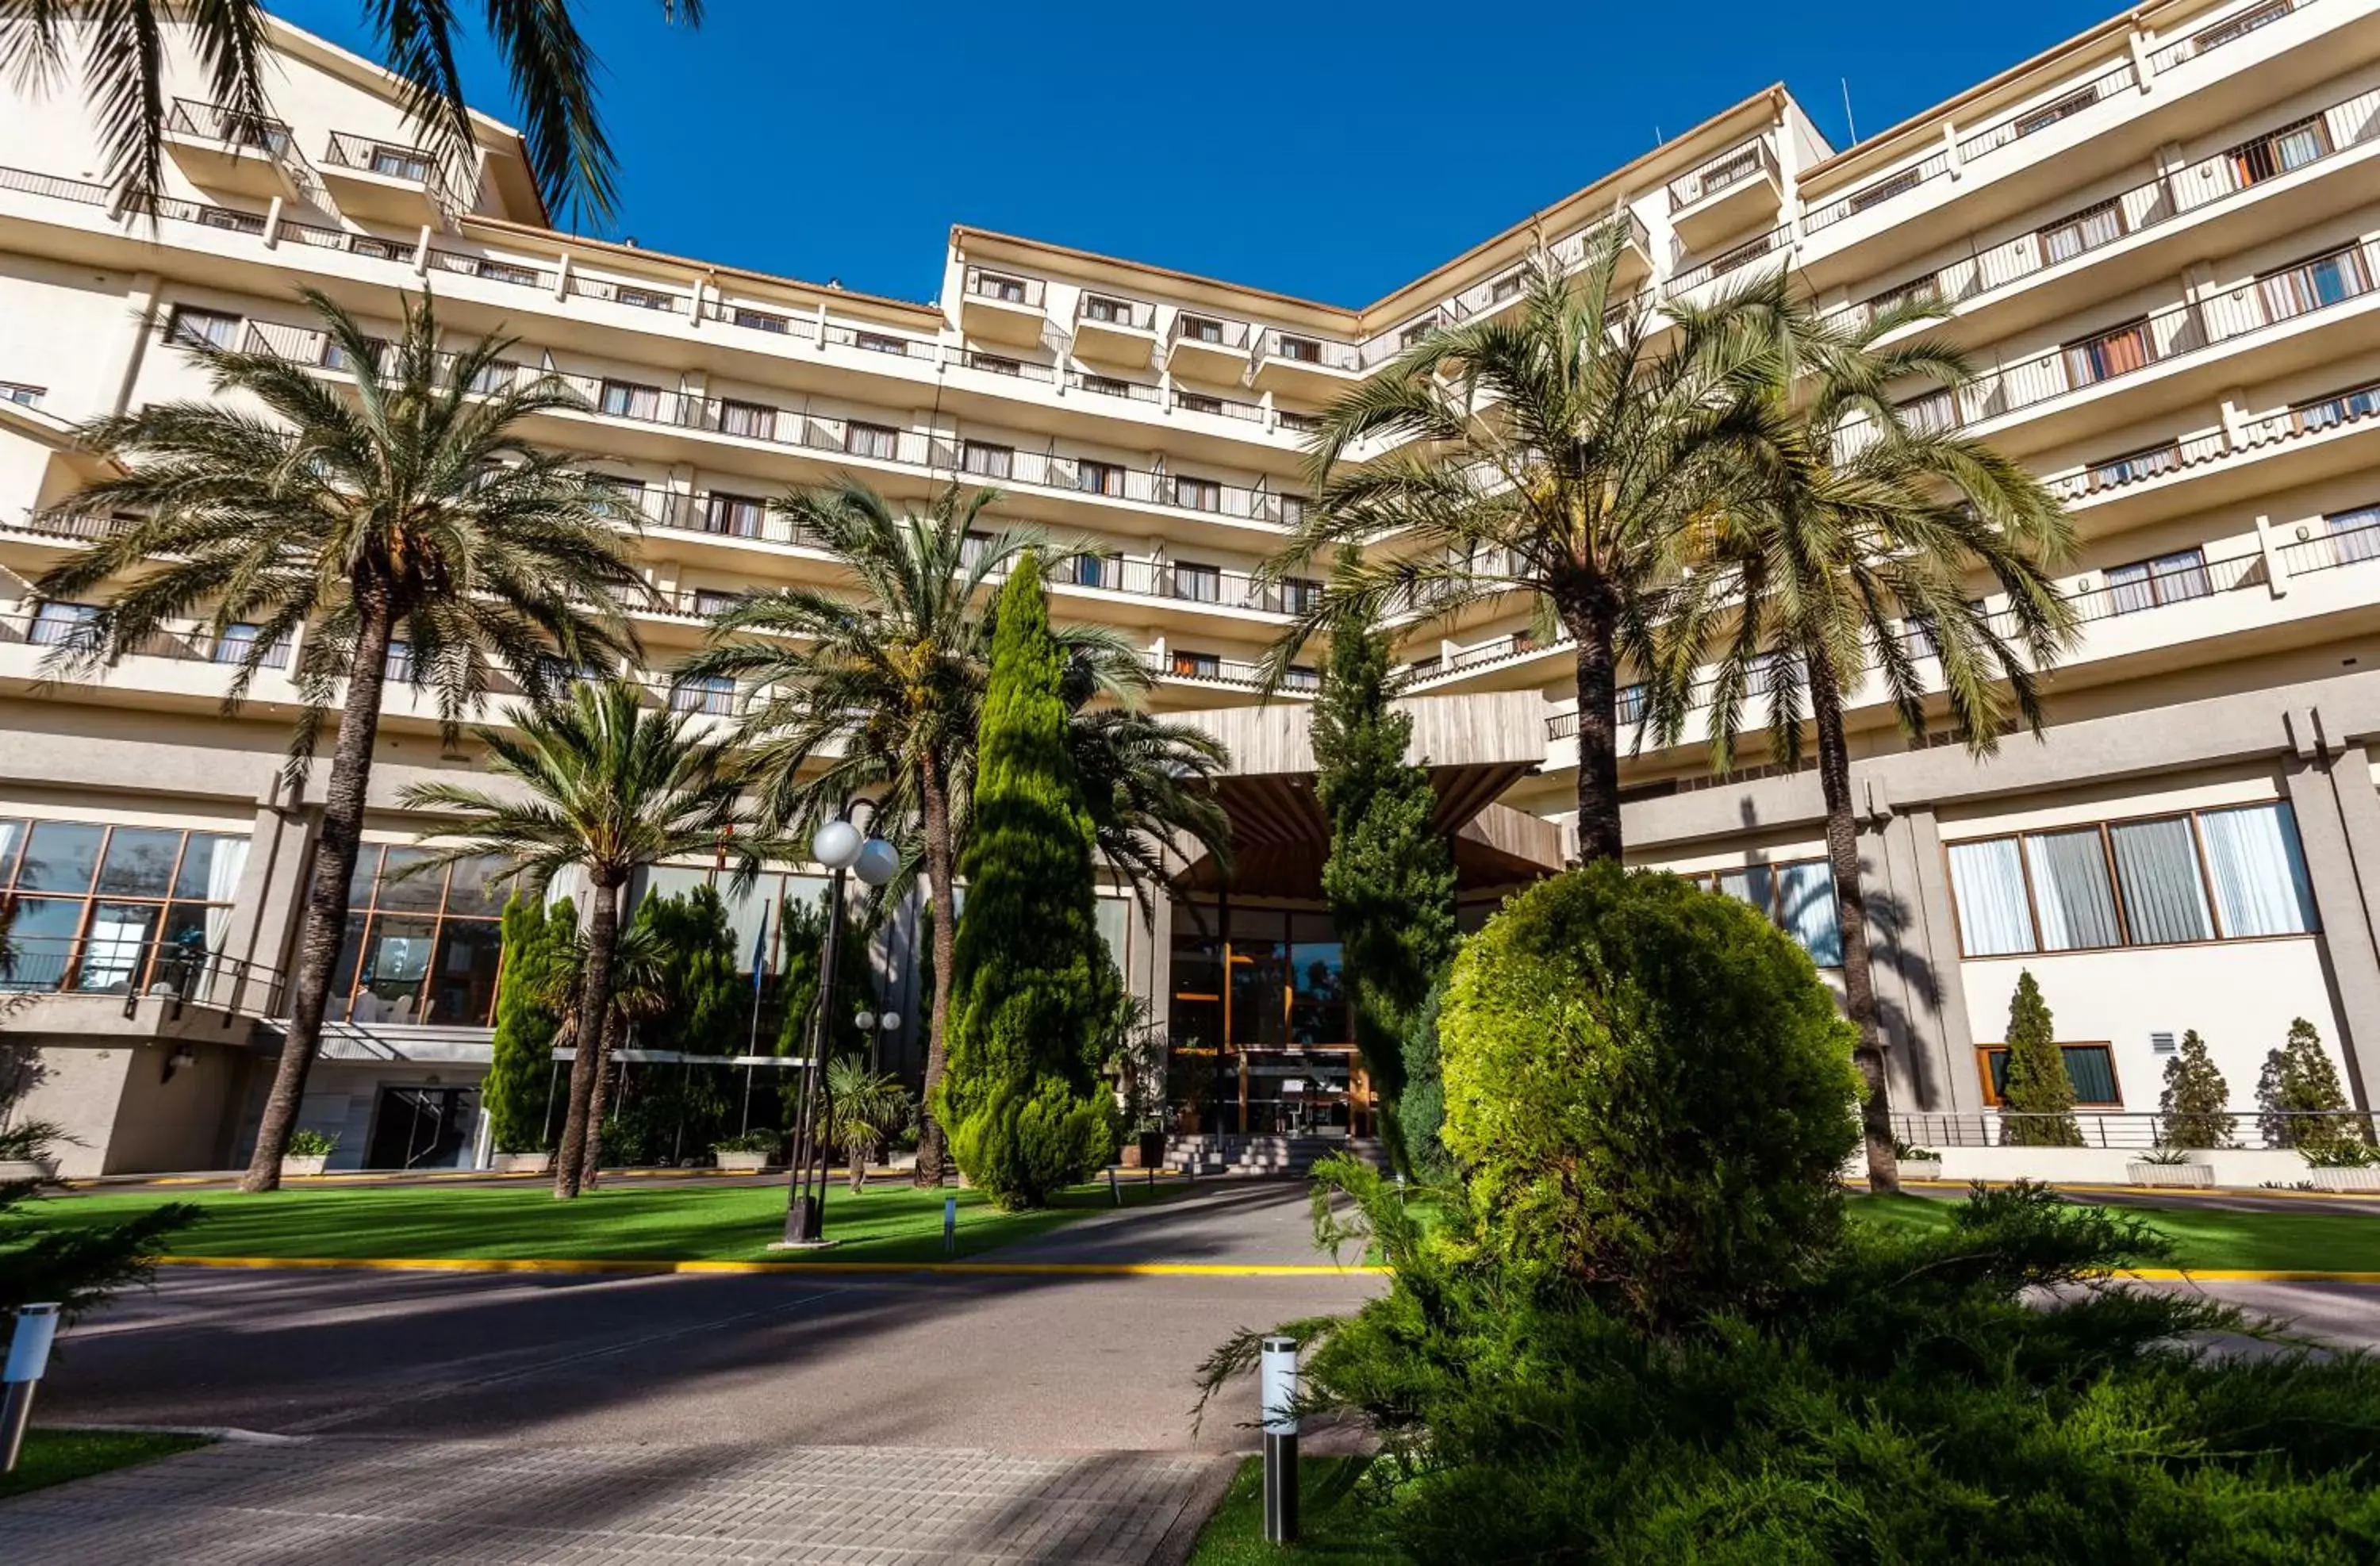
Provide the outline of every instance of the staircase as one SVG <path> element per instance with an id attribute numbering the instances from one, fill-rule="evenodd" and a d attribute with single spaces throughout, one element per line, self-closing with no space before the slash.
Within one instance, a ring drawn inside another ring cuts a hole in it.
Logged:
<path id="1" fill-rule="evenodd" d="M 1347 1153 L 1380 1167 L 1386 1167 L 1385 1150 L 1377 1139 L 1326 1135 L 1245 1135 L 1206 1134 L 1169 1136 L 1164 1162 L 1196 1176 L 1303 1178 L 1318 1159 L 1334 1152 Z"/>

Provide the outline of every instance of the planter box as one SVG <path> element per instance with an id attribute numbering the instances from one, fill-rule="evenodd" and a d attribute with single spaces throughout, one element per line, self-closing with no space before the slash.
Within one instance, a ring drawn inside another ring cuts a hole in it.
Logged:
<path id="1" fill-rule="evenodd" d="M 1119 1150 L 1119 1161 L 1123 1167 L 1130 1169 L 1158 1169 L 1163 1166 L 1167 1137 L 1162 1132 L 1141 1133 L 1126 1139 Z"/>
<path id="2" fill-rule="evenodd" d="M 2316 1167 L 2309 1169 L 2309 1184 L 2318 1190 L 2336 1192 L 2380 1192 L 2380 1166 L 2354 1167 Z"/>
<path id="3" fill-rule="evenodd" d="M 2213 1188 L 2216 1184 L 2214 1167 L 2207 1163 L 2163 1164 L 2133 1161 L 2127 1163 L 2127 1177 L 2131 1184 L 2146 1186 Z"/>
<path id="4" fill-rule="evenodd" d="M 31 1181 L 45 1182 L 55 1178 L 55 1170 L 34 1160 L 0 1160 L 0 1184 L 18 1183 Z"/>
<path id="5" fill-rule="evenodd" d="M 767 1168 L 768 1157 L 766 1153 L 722 1151 L 715 1154 L 718 1168 L 723 1171 L 756 1172 Z"/>
<path id="6" fill-rule="evenodd" d="M 544 1174 L 552 1170 L 552 1154 L 548 1152 L 530 1153 L 500 1153 L 492 1156 L 492 1171 L 503 1174 L 529 1175 Z"/>
<path id="7" fill-rule="evenodd" d="M 327 1163 L 328 1155 L 300 1156 L 284 1156 L 280 1165 L 280 1173 L 284 1178 L 294 1177 L 317 1176 L 324 1172 Z"/>
<path id="8" fill-rule="evenodd" d="M 1899 1172 L 1904 1180 L 1938 1181 L 1944 1179 L 1942 1159 L 1910 1159 L 1899 1160 Z"/>

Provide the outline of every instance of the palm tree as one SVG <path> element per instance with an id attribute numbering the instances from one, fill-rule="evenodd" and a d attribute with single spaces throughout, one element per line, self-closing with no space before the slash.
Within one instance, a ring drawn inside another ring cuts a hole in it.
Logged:
<path id="1" fill-rule="evenodd" d="M 851 1189 L 856 1195 L 865 1190 L 869 1155 L 892 1135 L 906 1128 L 917 1113 L 917 1107 L 894 1075 L 872 1072 L 863 1058 L 848 1054 L 831 1060 L 825 1074 L 827 1142 L 844 1150 Z"/>
<path id="2" fill-rule="evenodd" d="M 1777 332 L 1780 350 L 1767 400 L 1770 428 L 1756 466 L 1759 498 L 1715 520 L 1716 564 L 1676 600 L 1653 710 L 1665 743 L 1677 742 L 1697 671 L 1716 646 L 1719 663 L 1707 687 L 1713 766 L 1730 767 L 1748 703 L 1766 706 L 1769 755 L 1787 767 L 1803 762 L 1805 710 L 1815 728 L 1829 864 L 1836 891 L 1848 1014 L 1858 1029 L 1868 1161 L 1873 1187 L 1892 1192 L 1899 1184 L 1851 781 L 1844 705 L 1875 671 L 1905 734 L 1925 734 L 1928 659 L 1937 664 L 1945 704 L 1973 754 L 1992 753 L 2010 711 L 2038 734 L 2040 676 L 2072 641 L 2076 619 L 2047 571 L 2071 552 L 2074 536 L 2058 503 L 2031 474 L 1981 443 L 1912 422 L 1888 392 L 1912 383 L 1954 389 L 1972 376 L 1959 350 L 1922 337 L 1888 341 L 1942 313 L 1924 303 L 1884 313 L 1858 331 L 1832 328 L 1791 295 L 1780 274 L 1747 295 Z M 1988 577 L 2008 607 L 1987 613 L 1971 584 Z"/>
<path id="3" fill-rule="evenodd" d="M 298 943 L 287 1034 L 242 1190 L 271 1191 L 320 1040 L 329 985 L 346 934 L 347 904 L 384 688 L 392 675 L 432 696 L 450 737 L 488 692 L 492 668 L 502 668 L 534 696 L 548 688 L 556 669 L 636 655 L 620 599 L 642 594 L 617 502 L 560 456 L 531 447 L 518 431 L 527 419 L 585 405 L 557 380 L 520 376 L 492 395 L 473 393 L 474 382 L 496 375 L 510 339 L 485 337 L 455 355 L 442 354 L 431 299 L 409 305 L 400 340 L 380 345 L 325 296 L 306 292 L 347 384 L 275 355 L 191 346 L 219 400 L 238 392 L 262 405 L 261 416 L 225 400 L 164 404 L 85 424 L 79 437 L 125 470 L 83 491 L 81 504 L 140 512 L 141 520 L 66 560 L 34 585 L 42 600 L 67 602 L 105 585 L 110 596 L 50 655 L 53 671 L 92 678 L 176 620 L 202 615 L 212 636 L 249 630 L 225 705 L 237 706 L 261 670 L 284 661 L 288 638 L 305 630 L 292 673 L 302 704 L 285 775 L 293 790 L 304 783 L 327 709 L 342 706 L 317 850 Z"/>
<path id="4" fill-rule="evenodd" d="M 225 139 L 254 138 L 271 120 L 268 82 L 275 68 L 264 6 L 256 0 L 179 6 L 168 0 L 121 0 L 97 6 L 55 0 L 9 0 L 0 6 L 0 63 L 44 81 L 64 74 L 74 44 L 81 45 L 80 91 L 96 108 L 107 177 L 135 211 L 149 206 L 162 191 L 166 117 L 173 102 L 164 81 L 177 24 L 206 76 Z M 519 5 L 486 0 L 486 34 L 504 64 L 517 101 L 528 159 L 541 197 L 552 211 L 599 223 L 611 217 L 616 198 L 613 157 L 597 109 L 596 79 L 600 68 L 566 3 Z M 452 0 L 362 0 L 361 8 L 400 84 L 404 106 L 444 169 L 474 168 L 478 141 L 460 72 L 461 50 Z M 664 20 L 699 24 L 702 0 L 662 0 Z"/>
<path id="5" fill-rule="evenodd" d="M 977 722 L 989 670 L 993 604 L 986 587 L 1036 540 L 1029 533 L 978 528 L 998 492 L 946 487 L 927 510 L 898 515 L 874 490 L 853 479 L 834 488 L 796 493 L 776 503 L 801 536 L 829 552 L 853 581 L 853 589 L 785 588 L 747 596 L 714 619 L 712 645 L 682 665 L 682 676 L 745 680 L 760 693 L 739 724 L 738 739 L 748 750 L 762 830 L 799 841 L 856 795 L 870 795 L 895 832 L 913 827 L 932 914 L 931 958 L 934 970 L 924 1093 L 929 1105 L 944 1068 L 956 902 L 953 878 L 969 799 Z M 1104 627 L 1065 627 L 1057 635 L 1091 691 L 1130 700 L 1151 682 L 1148 670 L 1131 647 Z M 943 1165 L 941 1132 L 929 1109 L 921 1112 L 918 1183 L 939 1184 Z"/>
<path id="6" fill-rule="evenodd" d="M 1201 730 L 1128 707 L 1088 707 L 1074 701 L 1068 740 L 1095 834 L 1094 846 L 1100 859 L 1131 887 L 1145 916 L 1150 911 L 1155 890 L 1169 879 L 1164 857 L 1178 837 L 1195 843 L 1227 870 L 1231 861 L 1230 818 L 1212 784 L 1231 766 L 1228 747 Z"/>
<path id="7" fill-rule="evenodd" d="M 1296 572 L 1318 553 L 1396 539 L 1369 555 L 1343 562 L 1314 606 L 1272 649 L 1268 675 L 1278 681 L 1299 648 L 1351 611 L 1367 621 L 1442 621 L 1478 606 L 1526 606 L 1574 642 L 1580 755 L 1576 782 L 1579 852 L 1586 861 L 1621 855 L 1615 675 L 1621 654 L 1649 664 L 1659 602 L 1696 557 L 1703 516 L 1726 507 L 1741 476 L 1730 454 L 1758 428 L 1768 342 L 1742 327 L 1730 299 L 1702 310 L 1668 305 L 1668 322 L 1624 297 L 1616 279 L 1621 234 L 1609 225 L 1590 237 L 1583 264 L 1567 273 L 1542 254 L 1527 265 L 1521 301 L 1500 317 L 1434 330 L 1326 411 L 1310 458 L 1317 498 L 1268 573 Z M 1347 461 L 1358 443 L 1390 448 L 1361 466 Z"/>
<path id="8" fill-rule="evenodd" d="M 447 816 L 450 821 L 423 834 L 451 840 L 424 858 L 419 873 L 442 864 L 487 855 L 503 862 L 492 881 L 517 880 L 539 897 L 565 870 L 582 874 L 592 887 L 581 981 L 576 1002 L 577 1036 L 564 1132 L 554 1168 L 556 1198 L 575 1198 L 581 1186 L 599 1053 L 613 1000 L 622 892 L 637 870 L 674 856 L 744 851 L 732 832 L 740 778 L 726 746 L 690 734 L 691 715 L 645 709 L 640 686 L 618 679 L 581 684 L 565 700 L 508 710 L 512 732 L 481 728 L 490 770 L 519 785 L 504 796 L 455 783 L 419 783 L 403 791 L 405 807 Z"/>
<path id="9" fill-rule="evenodd" d="M 668 1007 L 669 984 L 664 946 L 651 924 L 631 919 L 620 926 L 612 964 L 611 998 L 602 1036 L 598 1043 L 581 1168 L 581 1189 L 594 1187 L 600 1170 L 608 1071 L 631 1026 L 662 1014 Z M 551 1047 L 577 1049 L 578 1021 L 577 998 L 583 990 L 589 941 L 584 929 L 574 929 L 552 953 L 538 977 L 535 992 L 540 1003 L 561 1018 Z"/>

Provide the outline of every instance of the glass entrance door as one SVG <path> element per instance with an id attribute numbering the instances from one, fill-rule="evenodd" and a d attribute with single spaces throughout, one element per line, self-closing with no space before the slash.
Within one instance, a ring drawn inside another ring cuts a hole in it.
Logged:
<path id="1" fill-rule="evenodd" d="M 468 1163 L 477 1126 L 480 1097 L 477 1089 L 385 1087 L 381 1091 L 364 1164 L 365 1168 L 402 1170 L 459 1168 Z"/>

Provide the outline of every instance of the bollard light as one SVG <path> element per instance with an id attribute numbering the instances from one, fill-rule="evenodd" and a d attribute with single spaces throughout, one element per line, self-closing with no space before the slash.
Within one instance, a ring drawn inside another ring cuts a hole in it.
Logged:
<path id="1" fill-rule="evenodd" d="M 945 1196 L 943 1218 L 944 1246 L 946 1254 L 955 1253 L 955 1232 L 957 1210 L 956 1196 Z"/>
<path id="2" fill-rule="evenodd" d="M 1298 1535 L 1297 1416 L 1298 1346 L 1294 1338 L 1269 1335 L 1262 1341 L 1260 1362 L 1260 1406 L 1263 1440 L 1263 1506 L 1265 1538 L 1272 1544 L 1294 1543 Z"/>
<path id="3" fill-rule="evenodd" d="M 29 1421 L 35 1390 L 45 1370 L 59 1319 L 59 1305 L 54 1302 L 21 1305 L 15 1313 L 14 1326 L 4 1369 L 0 1369 L 0 1475 L 16 1471 Z"/>

